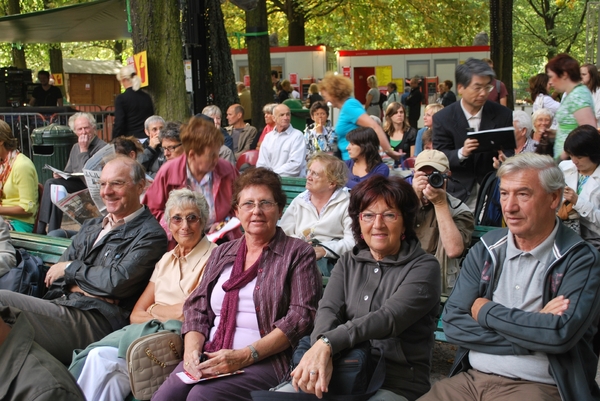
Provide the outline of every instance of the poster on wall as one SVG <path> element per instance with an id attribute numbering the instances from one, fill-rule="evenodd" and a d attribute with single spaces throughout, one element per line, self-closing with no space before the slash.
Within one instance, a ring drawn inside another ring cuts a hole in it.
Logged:
<path id="1" fill-rule="evenodd" d="M 349 66 L 345 66 L 343 67 L 342 68 L 342 73 L 344 77 L 351 78 L 351 67 Z"/>
<path id="2" fill-rule="evenodd" d="M 141 87 L 146 87 L 149 85 L 149 81 L 147 63 L 147 53 L 148 52 L 144 51 L 133 55 L 133 57 L 127 57 L 127 64 L 129 65 L 134 64 L 135 69 L 137 74 L 141 80 Z"/>
<path id="3" fill-rule="evenodd" d="M 289 80 L 291 85 L 298 85 L 298 74 L 296 73 L 290 73 L 289 76 Z"/>
<path id="4" fill-rule="evenodd" d="M 392 66 L 377 66 L 375 69 L 375 73 L 379 87 L 386 87 L 388 83 L 392 81 Z"/>

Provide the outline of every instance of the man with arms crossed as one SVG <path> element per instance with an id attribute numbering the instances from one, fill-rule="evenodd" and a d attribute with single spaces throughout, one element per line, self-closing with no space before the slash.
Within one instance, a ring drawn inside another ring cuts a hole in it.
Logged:
<path id="1" fill-rule="evenodd" d="M 443 317 L 444 331 L 449 341 L 460 346 L 448 379 L 438 382 L 419 400 L 560 400 L 565 401 L 600 400 L 600 390 L 595 381 L 598 359 L 592 349 L 592 340 L 597 327 L 600 308 L 600 255 L 595 248 L 558 220 L 555 213 L 560 203 L 565 182 L 561 172 L 550 157 L 533 153 L 523 153 L 506 160 L 499 169 L 501 206 L 508 227 L 487 233 L 471 250 L 465 260 L 455 287 L 446 304 Z"/>

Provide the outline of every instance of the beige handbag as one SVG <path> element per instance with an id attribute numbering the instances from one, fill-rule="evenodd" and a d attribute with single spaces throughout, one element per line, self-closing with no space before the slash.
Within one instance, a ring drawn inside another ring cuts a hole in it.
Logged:
<path id="1" fill-rule="evenodd" d="M 179 334 L 168 331 L 162 331 L 141 337 L 131 343 L 127 351 L 126 359 L 129 372 L 129 376 L 131 388 L 134 397 L 139 400 L 150 400 L 152 396 L 175 368 L 182 361 L 183 351 L 183 341 Z"/>

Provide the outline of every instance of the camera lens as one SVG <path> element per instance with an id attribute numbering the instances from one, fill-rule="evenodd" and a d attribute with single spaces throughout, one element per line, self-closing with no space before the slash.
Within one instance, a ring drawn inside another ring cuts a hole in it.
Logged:
<path id="1" fill-rule="evenodd" d="M 428 181 L 431 186 L 435 188 L 439 188 L 443 187 L 444 183 L 445 176 L 440 173 L 436 171 L 437 172 L 434 172 L 428 176 Z"/>

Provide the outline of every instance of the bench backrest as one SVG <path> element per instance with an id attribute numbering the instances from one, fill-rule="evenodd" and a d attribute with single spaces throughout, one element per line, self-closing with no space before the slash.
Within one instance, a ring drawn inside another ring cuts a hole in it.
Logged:
<path id="1" fill-rule="evenodd" d="M 57 263 L 64 252 L 68 248 L 71 243 L 71 239 L 51 237 L 43 235 L 10 231 L 11 242 L 15 248 L 22 248 L 28 251 L 29 253 L 40 257 L 46 265 L 51 265 Z"/>

